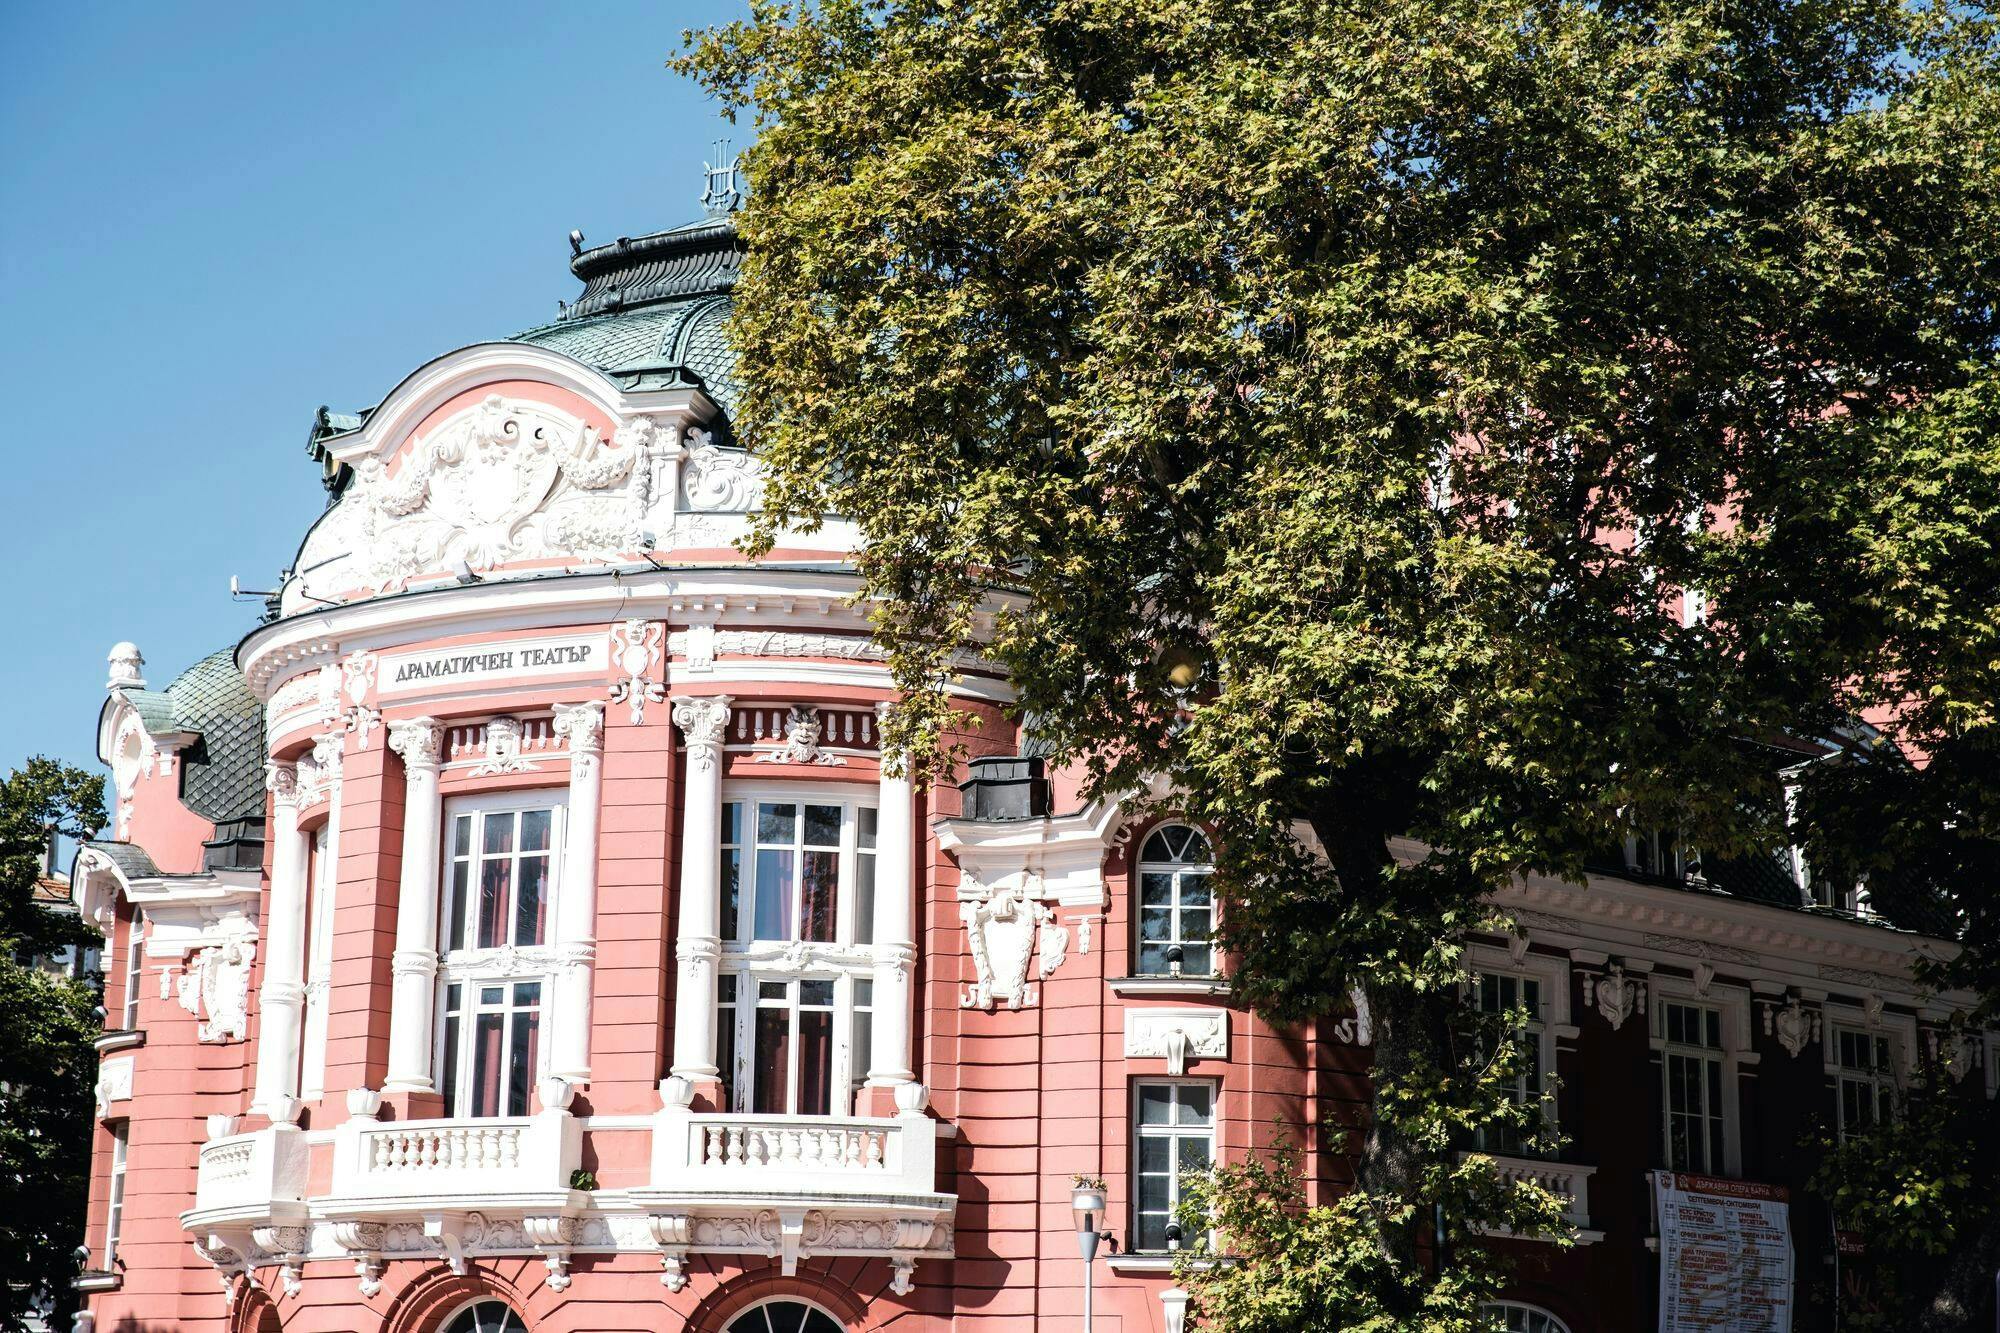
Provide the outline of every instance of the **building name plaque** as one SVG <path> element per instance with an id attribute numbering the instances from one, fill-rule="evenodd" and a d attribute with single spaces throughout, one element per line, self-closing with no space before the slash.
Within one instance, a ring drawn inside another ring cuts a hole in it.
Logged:
<path id="1" fill-rule="evenodd" d="M 557 638 L 523 638 L 384 656 L 377 693 L 387 696 L 508 679 L 592 675 L 608 670 L 607 640 L 600 635 Z"/>

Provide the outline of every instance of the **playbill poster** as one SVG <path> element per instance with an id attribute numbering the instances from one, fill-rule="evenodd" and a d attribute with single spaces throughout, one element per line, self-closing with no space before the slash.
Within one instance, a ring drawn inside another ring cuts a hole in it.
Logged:
<path id="1" fill-rule="evenodd" d="M 1780 1187 L 1662 1170 L 1655 1173 L 1661 1261 L 1660 1333 L 1789 1333 L 1792 1318 L 1794 1261 L 1789 1231 L 1788 1193 Z"/>

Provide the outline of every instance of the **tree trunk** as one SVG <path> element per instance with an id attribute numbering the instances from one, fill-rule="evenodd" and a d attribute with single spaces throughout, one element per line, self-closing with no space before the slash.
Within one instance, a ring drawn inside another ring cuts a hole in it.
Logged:
<path id="1" fill-rule="evenodd" d="M 1382 1087 L 1420 1073 L 1446 1069 L 1450 1066 L 1452 1018 L 1458 1001 L 1448 991 L 1424 990 L 1379 974 L 1363 984 L 1373 1045 L 1372 1111 L 1358 1168 L 1358 1184 L 1371 1194 L 1412 1202 L 1419 1193 L 1427 1149 L 1406 1128 L 1382 1113 Z M 1345 895 L 1379 903 L 1386 897 L 1385 874 L 1393 863 L 1385 831 L 1357 826 L 1337 815 L 1313 820 Z M 1419 1242 L 1429 1229 L 1431 1218 L 1418 1214 L 1407 1225 L 1383 1227 L 1382 1247 L 1385 1260 L 1409 1270 L 1420 1262 Z"/>
<path id="2" fill-rule="evenodd" d="M 1996 1273 L 2000 1271 L 2000 1209 L 1988 1215 L 1983 1226 L 1958 1247 L 1918 1322 L 1919 1333 L 1961 1333 L 1993 1327 Z"/>

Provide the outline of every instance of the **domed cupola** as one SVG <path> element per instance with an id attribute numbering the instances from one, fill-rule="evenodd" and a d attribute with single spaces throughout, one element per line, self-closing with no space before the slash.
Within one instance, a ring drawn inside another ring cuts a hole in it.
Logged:
<path id="1" fill-rule="evenodd" d="M 736 158 L 718 150 L 719 166 L 709 166 L 702 200 L 708 215 L 697 222 L 637 237 L 621 237 L 609 244 L 584 249 L 581 233 L 572 233 L 572 273 L 585 284 L 580 296 L 562 306 L 555 322 L 516 335 L 513 340 L 550 348 L 603 371 L 628 392 L 698 386 L 722 408 L 725 426 L 735 407 L 738 385 L 724 329 L 744 248 L 730 216 L 742 202 Z"/>

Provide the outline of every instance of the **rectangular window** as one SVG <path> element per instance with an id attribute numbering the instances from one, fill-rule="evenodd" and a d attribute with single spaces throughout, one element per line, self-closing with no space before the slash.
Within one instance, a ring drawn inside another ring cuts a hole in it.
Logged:
<path id="1" fill-rule="evenodd" d="M 1133 1249 L 1143 1252 L 1161 1252 L 1169 1249 L 1169 1230 L 1183 1196 L 1186 1173 L 1207 1171 L 1214 1163 L 1215 1084 L 1202 1082 L 1140 1082 L 1134 1088 L 1134 1198 Z"/>
<path id="2" fill-rule="evenodd" d="M 529 1092 L 538 1073 L 540 1020 L 543 984 L 540 980 L 506 980 L 490 982 L 454 982 L 446 985 L 439 1070 L 447 1117 L 523 1116 L 529 1113 Z"/>
<path id="3" fill-rule="evenodd" d="M 726 973 L 718 977 L 718 1008 L 716 1064 L 719 1072 L 722 1106 L 728 1108 L 736 1106 L 735 1089 L 737 1085 L 737 1036 L 739 975 Z"/>
<path id="4" fill-rule="evenodd" d="M 143 910 L 135 908 L 128 926 L 126 967 L 124 972 L 121 1029 L 128 1031 L 136 1030 L 139 1022 L 139 1007 L 144 975 L 144 955 L 143 940 L 145 925 Z"/>
<path id="5" fill-rule="evenodd" d="M 834 982 L 829 979 L 798 979 L 790 980 L 759 980 L 755 1016 L 752 1080 L 755 1086 L 751 1110 L 760 1114 L 828 1115 L 831 1111 L 834 1001 Z"/>
<path id="6" fill-rule="evenodd" d="M 855 943 L 868 944 L 874 941 L 873 925 L 875 890 L 877 830 L 877 810 L 865 807 L 857 810 L 857 840 L 853 938 Z"/>
<path id="7" fill-rule="evenodd" d="M 866 1081 L 872 1060 L 872 1028 L 873 980 L 855 979 L 852 983 L 853 993 L 849 1048 L 848 1109 L 852 1109 L 862 1087 Z"/>
<path id="8" fill-rule="evenodd" d="M 329 1021 L 336 866 L 329 824 L 323 824 L 313 833 L 309 875 L 309 922 L 307 946 L 306 989 L 300 1096 L 308 1102 L 324 1096 L 324 1074 Z"/>
<path id="9" fill-rule="evenodd" d="M 1892 1043 L 1888 1036 L 1848 1027 L 1834 1029 L 1838 1126 L 1842 1138 L 1851 1132 L 1859 1132 L 1894 1120 L 1895 1073 Z"/>
<path id="10" fill-rule="evenodd" d="M 444 925 L 445 951 L 538 946 L 546 943 L 555 864 L 555 832 L 559 807 L 548 806 L 468 810 L 454 815 L 449 838 L 449 886 Z"/>
<path id="11" fill-rule="evenodd" d="M 110 1123 L 109 1129 L 112 1137 L 112 1154 L 106 1217 L 103 1264 L 105 1271 L 114 1271 L 121 1232 L 129 1145 L 129 1119 Z"/>
<path id="12" fill-rule="evenodd" d="M 1661 1015 L 1665 1041 L 1662 1053 L 1665 1105 L 1666 1165 L 1673 1170 L 1722 1175 L 1725 1170 L 1725 1065 L 1721 1013 L 1713 1007 L 1668 1001 Z"/>
<path id="13" fill-rule="evenodd" d="M 1476 975 L 1474 994 L 1475 1007 L 1483 1013 L 1496 1015 L 1525 1010 L 1528 1020 L 1512 1034 L 1523 1056 L 1509 1091 L 1515 1103 L 1526 1105 L 1543 1097 L 1545 1053 L 1541 983 L 1538 978 L 1505 973 L 1481 972 Z M 1520 1132 L 1495 1126 L 1480 1128 L 1475 1135 L 1475 1146 L 1483 1152 L 1517 1155 L 1524 1150 Z"/>

